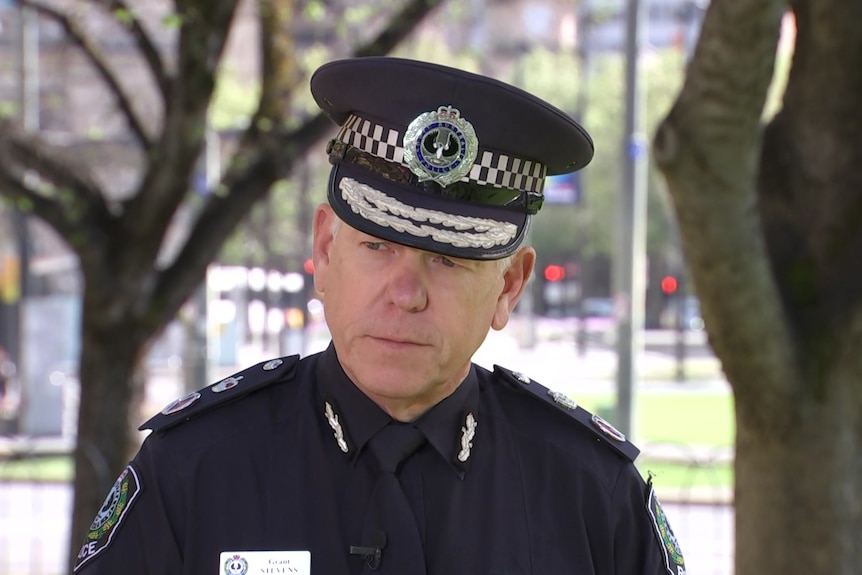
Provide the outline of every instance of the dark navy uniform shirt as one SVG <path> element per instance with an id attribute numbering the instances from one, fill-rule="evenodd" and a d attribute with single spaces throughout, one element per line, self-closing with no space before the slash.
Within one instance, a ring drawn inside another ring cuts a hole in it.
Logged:
<path id="1" fill-rule="evenodd" d="M 376 472 L 365 442 L 391 419 L 348 380 L 331 348 L 302 360 L 293 357 L 258 365 L 177 402 L 144 425 L 154 430 L 115 484 L 89 531 L 75 570 L 83 575 L 216 575 L 242 573 L 241 554 L 256 551 L 308 551 L 313 575 L 357 575 L 363 572 L 363 557 L 348 553 L 350 546 L 367 544 L 360 541 L 361 521 Z M 428 575 L 680 575 L 685 573 L 681 554 L 658 501 L 631 461 L 638 451 L 598 419 L 527 378 L 499 368 L 492 372 L 474 365 L 462 386 L 415 422 L 428 440 L 403 466 L 399 476 L 419 524 Z"/>

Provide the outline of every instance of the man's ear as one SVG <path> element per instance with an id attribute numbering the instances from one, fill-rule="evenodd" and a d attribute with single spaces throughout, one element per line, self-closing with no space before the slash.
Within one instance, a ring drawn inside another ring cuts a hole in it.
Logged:
<path id="1" fill-rule="evenodd" d="M 326 278 L 330 260 L 330 252 L 335 236 L 335 223 L 337 216 L 328 204 L 322 203 L 316 208 L 313 221 L 313 234 L 312 255 L 314 274 L 314 286 L 316 291 L 323 294 L 326 288 Z"/>
<path id="2" fill-rule="evenodd" d="M 522 247 L 512 257 L 508 267 L 503 273 L 503 289 L 498 299 L 491 326 L 494 330 L 499 330 L 505 327 L 513 310 L 527 286 L 535 265 L 536 253 L 532 247 Z"/>

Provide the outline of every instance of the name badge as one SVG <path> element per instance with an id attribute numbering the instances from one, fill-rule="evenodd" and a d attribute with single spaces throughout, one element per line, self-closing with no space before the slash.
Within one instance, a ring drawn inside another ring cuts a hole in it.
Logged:
<path id="1" fill-rule="evenodd" d="M 229 551 L 220 553 L 220 570 L 218 575 L 311 575 L 311 551 Z"/>

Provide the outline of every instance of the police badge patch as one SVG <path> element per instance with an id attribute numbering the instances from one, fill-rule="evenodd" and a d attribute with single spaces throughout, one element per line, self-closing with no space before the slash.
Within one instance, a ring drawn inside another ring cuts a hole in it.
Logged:
<path id="1" fill-rule="evenodd" d="M 678 541 L 675 536 L 655 492 L 654 488 L 650 481 L 649 487 L 650 491 L 647 501 L 647 509 L 651 519 L 657 536 L 661 545 L 666 568 L 668 575 L 686 575 L 684 560 Z"/>
<path id="2" fill-rule="evenodd" d="M 227 559 L 224 563 L 224 575 L 246 575 L 248 571 L 248 561 L 240 555 L 235 554 L 227 558 Z"/>
<path id="3" fill-rule="evenodd" d="M 120 475 L 109 492 L 100 509 L 90 526 L 87 534 L 86 541 L 79 552 L 74 570 L 76 572 L 87 562 L 108 546 L 116 530 L 127 514 L 132 504 L 140 491 L 140 483 L 136 472 L 130 464 Z"/>

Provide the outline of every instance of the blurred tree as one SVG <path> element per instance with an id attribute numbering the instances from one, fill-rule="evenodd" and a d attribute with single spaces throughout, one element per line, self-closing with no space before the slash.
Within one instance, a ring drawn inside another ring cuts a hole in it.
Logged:
<path id="1" fill-rule="evenodd" d="M 709 339 L 733 388 L 736 408 L 736 574 L 792 574 L 821 575 L 858 572 L 862 559 L 862 502 L 859 489 L 862 474 L 862 206 L 862 116 L 858 109 L 862 83 L 862 33 L 862 3 L 824 0 L 712 0 L 681 93 L 654 138 L 654 156 L 667 179 L 691 276 L 699 295 Z M 769 88 L 778 67 L 775 54 L 786 44 L 794 53 L 780 109 L 770 118 L 763 115 L 775 111 Z"/>
<path id="2" fill-rule="evenodd" d="M 621 183 L 620 153 L 616 142 L 622 141 L 623 91 L 623 55 L 613 52 L 592 55 L 590 69 L 586 78 L 574 54 L 555 54 L 539 48 L 526 57 L 523 83 L 525 88 L 556 103 L 572 114 L 576 113 L 578 92 L 585 89 L 584 123 L 595 140 L 597 149 L 595 159 L 580 175 L 585 193 L 578 206 L 557 206 L 540 214 L 540 223 L 532 229 L 532 242 L 542 254 L 569 254 L 574 247 L 585 255 L 613 256 L 618 216 L 618 200 Z M 681 84 L 685 53 L 676 48 L 652 51 L 644 56 L 646 101 L 646 129 L 652 133 L 670 105 Z M 673 241 L 664 185 L 651 164 L 649 173 L 647 247 L 651 260 L 661 258 Z M 558 70 L 573 70 L 572 74 L 560 74 Z"/>
<path id="3" fill-rule="evenodd" d="M 297 114 L 291 103 L 303 80 L 303 67 L 293 45 L 296 4 L 287 1 L 259 0 L 256 4 L 260 28 L 260 86 L 249 123 L 237 132 L 235 148 L 211 186 L 195 190 L 194 180 L 210 123 L 209 116 L 219 76 L 221 61 L 240 0 L 179 0 L 162 16 L 160 33 L 173 41 L 157 41 L 137 11 L 154 9 L 152 2 L 127 3 L 123 0 L 66 3 L 66 11 L 53 4 L 23 0 L 19 4 L 36 10 L 42 19 L 54 22 L 100 77 L 138 150 L 138 174 L 131 189 L 119 191 L 92 176 L 100 158 L 71 158 L 56 142 L 21 128 L 20 118 L 7 118 L 0 129 L 0 194 L 20 208 L 47 222 L 77 255 L 84 281 L 79 372 L 81 391 L 75 470 L 75 492 L 70 551 L 73 557 L 112 480 L 97 469 L 120 471 L 139 442 L 130 424 L 139 420 L 136 410 L 143 387 L 143 359 L 151 343 L 200 284 L 209 263 L 216 257 L 227 237 L 276 182 L 287 176 L 307 149 L 330 132 L 330 122 L 319 114 Z M 84 8 L 102 10 L 114 20 L 150 75 L 158 109 L 153 122 L 139 98 L 139 87 L 125 85 L 123 71 L 112 65 L 112 56 L 92 35 Z M 438 2 L 434 0 L 410 0 L 386 12 L 377 14 L 376 36 L 353 51 L 353 55 L 379 55 L 391 51 Z M 173 223 L 180 217 L 187 218 L 187 231 L 177 240 Z"/>

